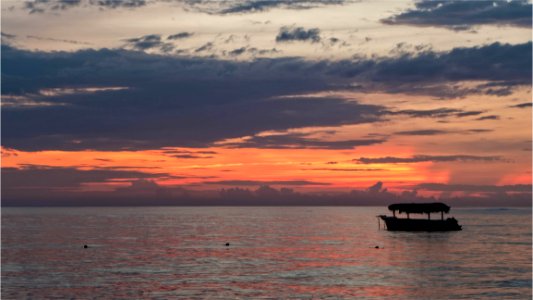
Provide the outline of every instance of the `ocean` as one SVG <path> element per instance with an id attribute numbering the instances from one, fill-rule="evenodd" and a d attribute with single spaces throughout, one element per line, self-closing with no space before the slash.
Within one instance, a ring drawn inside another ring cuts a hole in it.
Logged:
<path id="1" fill-rule="evenodd" d="M 379 228 L 376 215 L 389 213 L 385 207 L 95 207 L 57 208 L 2 208 L 1 249 L 1 299 L 331 299 L 532 299 L 532 237 L 531 208 L 452 208 L 451 214 L 463 225 L 463 231 L 434 233 L 390 232 Z"/>

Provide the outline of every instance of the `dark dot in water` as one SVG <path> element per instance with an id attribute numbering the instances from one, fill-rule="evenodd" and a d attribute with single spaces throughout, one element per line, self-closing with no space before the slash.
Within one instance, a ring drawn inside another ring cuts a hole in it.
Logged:
<path id="1" fill-rule="evenodd" d="M 84 245 L 83 248 L 88 248 L 88 245 Z"/>
<path id="2" fill-rule="evenodd" d="M 226 243 L 225 245 L 226 247 L 230 246 L 230 243 Z"/>
<path id="3" fill-rule="evenodd" d="M 380 247 L 379 246 L 375 246 L 375 249 L 379 249 Z"/>

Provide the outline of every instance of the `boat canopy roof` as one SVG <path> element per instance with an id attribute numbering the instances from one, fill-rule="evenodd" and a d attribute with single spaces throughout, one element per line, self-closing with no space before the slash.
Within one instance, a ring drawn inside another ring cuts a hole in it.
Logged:
<path id="1" fill-rule="evenodd" d="M 418 214 L 427 213 L 443 212 L 448 213 L 451 207 L 443 203 L 400 203 L 396 204 L 392 204 L 387 207 L 391 211 L 397 211 L 400 213 L 420 213 Z"/>

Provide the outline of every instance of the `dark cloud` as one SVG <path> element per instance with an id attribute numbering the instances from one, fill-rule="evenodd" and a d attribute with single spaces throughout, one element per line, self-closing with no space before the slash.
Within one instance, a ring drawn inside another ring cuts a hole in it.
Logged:
<path id="1" fill-rule="evenodd" d="M 313 168 L 311 169 L 301 169 L 304 170 L 323 171 L 345 172 L 368 172 L 381 171 L 385 171 L 388 169 L 376 168 L 366 168 L 362 169 L 346 168 Z"/>
<path id="2" fill-rule="evenodd" d="M 478 129 L 456 130 L 450 130 L 430 129 L 419 129 L 421 130 L 417 130 L 399 131 L 394 133 L 394 135 L 415 136 L 431 136 L 435 135 L 456 134 L 466 134 L 485 133 L 494 131 L 491 129 Z"/>
<path id="3" fill-rule="evenodd" d="M 217 185 L 240 186 L 252 186 L 273 185 L 296 186 L 322 185 L 329 185 L 329 183 L 318 182 L 303 180 L 299 180 L 277 181 L 265 181 L 243 180 L 224 180 L 220 181 L 206 181 L 202 184 Z"/>
<path id="4" fill-rule="evenodd" d="M 214 45 L 212 42 L 209 42 L 205 44 L 196 49 L 195 50 L 196 53 L 200 52 L 209 51 L 213 49 Z"/>
<path id="5" fill-rule="evenodd" d="M 483 113 L 483 111 L 464 111 L 466 112 L 461 112 L 456 114 L 457 117 L 463 117 L 474 116 L 479 115 Z"/>
<path id="6" fill-rule="evenodd" d="M 327 90 L 349 88 L 352 81 L 361 82 L 362 91 L 398 91 L 398 86 L 402 86 L 403 92 L 413 92 L 413 86 L 432 86 L 463 80 L 512 81 L 514 86 L 519 82 L 529 85 L 531 76 L 531 43 L 517 45 L 494 44 L 482 47 L 456 49 L 443 53 L 426 53 L 421 56 L 329 61 L 309 61 L 298 58 L 260 58 L 250 61 L 232 61 L 193 57 L 165 56 L 121 49 L 82 50 L 73 52 L 54 52 L 26 51 L 2 44 L 2 97 L 23 98 L 47 106 L 16 107 L 17 100 L 2 109 L 2 146 L 28 150 L 57 149 L 151 149 L 168 146 L 186 146 L 205 147 L 222 140 L 247 136 L 255 136 L 249 143 L 274 147 L 273 142 L 279 142 L 282 147 L 351 147 L 381 141 L 381 139 L 327 142 L 302 136 L 262 137 L 255 135 L 263 131 L 316 126 L 332 126 L 376 122 L 391 114 L 402 114 L 417 117 L 460 117 L 471 112 L 447 108 L 428 110 L 406 110 L 391 112 L 378 105 L 365 105 L 343 99 L 329 98 L 298 98 L 284 99 L 279 96 L 305 94 Z M 90 87 L 128 87 L 120 90 L 103 90 L 91 93 L 71 92 L 48 97 L 41 91 L 69 89 L 75 91 Z M 131 43 L 149 47 L 162 41 L 159 35 L 132 39 Z"/>
<path id="7" fill-rule="evenodd" d="M 492 81 L 485 83 L 478 84 L 476 87 L 468 89 L 471 93 L 487 94 L 488 95 L 500 97 L 511 95 L 516 87 L 524 84 L 522 80 L 505 80 L 501 81 Z"/>
<path id="8" fill-rule="evenodd" d="M 533 103 L 529 102 L 524 102 L 526 103 L 522 103 L 515 105 L 510 106 L 510 107 L 517 108 L 525 108 L 532 107 L 532 105 Z"/>
<path id="9" fill-rule="evenodd" d="M 451 132 L 444 130 L 431 129 L 427 129 L 425 130 L 420 130 L 402 131 L 396 132 L 393 134 L 400 135 L 406 135 L 425 136 L 434 135 L 447 134 Z"/>
<path id="10" fill-rule="evenodd" d="M 240 47 L 242 48 L 238 48 L 233 50 L 228 53 L 231 56 L 238 56 L 246 52 L 247 48 L 245 47 Z"/>
<path id="11" fill-rule="evenodd" d="M 451 162 L 458 161 L 462 162 L 471 161 L 482 161 L 486 162 L 503 161 L 503 159 L 499 156 L 484 156 L 462 155 L 445 155 L 441 156 L 437 155 L 417 155 L 410 157 L 386 157 L 370 158 L 362 157 L 353 160 L 362 164 L 390 163 L 408 163 L 431 162 Z"/>
<path id="12" fill-rule="evenodd" d="M 383 182 L 378 182 L 366 189 L 353 190 L 347 193 L 302 193 L 286 187 L 274 188 L 265 183 L 281 186 L 301 187 L 317 185 L 324 185 L 324 183 L 303 180 L 275 181 L 219 181 L 209 185 L 215 185 L 260 186 L 254 189 L 234 187 L 220 190 L 218 194 L 195 192 L 181 187 L 162 187 L 149 177 L 129 180 L 130 186 L 106 192 L 72 192 L 65 188 L 65 184 L 59 184 L 57 190 L 52 189 L 44 190 L 20 189 L 18 194 L 12 189 L 3 189 L 2 206 L 43 206 L 58 205 L 65 206 L 94 205 L 98 206 L 167 205 L 268 205 L 285 206 L 302 205 L 311 206 L 316 205 L 339 206 L 361 205 L 384 206 L 396 202 L 419 202 L 423 203 L 440 201 L 444 201 L 454 207 L 459 206 L 501 206 L 501 202 L 508 206 L 531 206 L 531 185 L 492 186 L 450 185 L 428 183 L 415 186 L 400 193 L 389 192 Z M 466 196 L 436 199 L 435 197 L 425 197 L 418 194 L 417 190 L 441 191 L 448 195 L 452 192 L 464 192 Z"/>
<path id="13" fill-rule="evenodd" d="M 480 121 L 487 120 L 498 120 L 501 118 L 497 115 L 489 115 L 487 116 L 483 116 L 476 119 L 476 120 Z"/>
<path id="14" fill-rule="evenodd" d="M 163 153 L 168 156 L 177 158 L 182 159 L 203 159 L 214 158 L 213 154 L 217 154 L 217 152 L 213 151 L 194 151 L 182 150 L 178 150 L 172 149 L 174 150 L 164 150 Z"/>
<path id="15" fill-rule="evenodd" d="M 253 55 L 268 55 L 281 53 L 282 51 L 275 48 L 267 49 L 260 49 L 253 47 L 249 47 L 251 48 L 247 48 L 247 51 Z"/>
<path id="16" fill-rule="evenodd" d="M 16 35 L 10 34 L 3 32 L 1 32 L 1 37 L 4 38 L 11 39 L 16 37 Z"/>
<path id="17" fill-rule="evenodd" d="M 481 111 L 463 111 L 458 109 L 444 108 L 437 108 L 439 109 L 423 110 L 414 110 L 414 109 L 391 112 L 391 114 L 402 114 L 407 115 L 413 117 L 433 117 L 437 118 L 452 117 L 465 117 L 478 115 L 484 113 Z"/>
<path id="18" fill-rule="evenodd" d="M 193 34 L 194 33 L 186 32 L 181 32 L 179 33 L 167 36 L 167 40 L 174 40 L 187 38 L 192 36 Z"/>
<path id="19" fill-rule="evenodd" d="M 114 179 L 126 179 L 153 178 L 172 177 L 168 174 L 164 173 L 147 173 L 135 171 L 130 171 L 103 169 L 81 170 L 76 168 L 62 167 L 56 167 L 32 165 L 26 165 L 21 168 L 1 168 L 2 178 L 2 190 L 32 190 L 39 189 L 50 190 L 79 188 L 85 183 L 102 183 Z"/>
<path id="20" fill-rule="evenodd" d="M 499 186 L 493 185 L 470 185 L 452 184 L 430 183 L 423 183 L 415 186 L 414 188 L 422 190 L 434 191 L 451 192 L 532 192 L 532 185 L 519 184 L 515 185 L 503 185 Z"/>
<path id="21" fill-rule="evenodd" d="M 111 8 L 117 8 L 121 7 L 128 8 L 133 8 L 145 6 L 148 3 L 144 0 L 89 0 L 89 3 L 100 6 L 100 7 Z M 67 1 L 71 1 L 69 0 L 64 0 Z"/>
<path id="22" fill-rule="evenodd" d="M 173 157 L 181 159 L 202 159 L 211 158 L 214 156 L 205 156 L 190 154 L 177 154 L 175 155 L 170 155 Z"/>
<path id="23" fill-rule="evenodd" d="M 170 148 L 163 148 L 162 152 L 165 154 L 217 154 L 217 152 L 215 151 L 202 151 L 204 150 L 196 151 L 185 150 Z"/>
<path id="24" fill-rule="evenodd" d="M 470 129 L 465 131 L 468 133 L 485 133 L 495 131 L 491 129 Z"/>
<path id="25" fill-rule="evenodd" d="M 81 41 L 64 39 L 60 39 L 45 37 L 36 36 L 30 35 L 25 36 L 30 39 L 44 40 L 49 41 L 59 42 L 72 44 L 91 45 L 93 44 Z"/>
<path id="26" fill-rule="evenodd" d="M 525 85 L 531 78 L 531 68 L 532 56 L 531 42 L 523 44 L 513 45 L 495 43 L 484 46 L 469 48 L 455 48 L 447 53 L 424 52 L 414 56 L 404 55 L 394 59 L 379 61 L 373 65 L 373 72 L 370 76 L 373 80 L 403 83 L 407 81 L 418 82 L 436 82 L 444 80 L 451 81 L 478 80 L 501 81 L 502 86 L 506 81 L 511 85 L 515 85 L 517 80 Z M 352 68 L 352 73 L 358 69 Z"/>
<path id="27" fill-rule="evenodd" d="M 332 37 L 327 40 L 332 44 L 332 45 L 337 43 L 341 41 L 341 40 L 335 37 Z"/>
<path id="28" fill-rule="evenodd" d="M 306 29 L 302 27 L 285 26 L 280 28 L 278 35 L 276 37 L 276 42 L 283 42 L 302 41 L 319 42 L 321 39 L 320 34 L 320 30 L 317 28 Z"/>
<path id="29" fill-rule="evenodd" d="M 343 4 L 346 0 L 277 0 L 273 1 L 269 0 L 245 0 L 223 1 L 201 0 L 174 0 L 184 6 L 185 9 L 210 14 L 224 15 L 229 14 L 236 14 L 255 13 L 269 10 L 274 8 L 293 9 L 309 9 L 329 5 L 338 5 Z M 79 6 L 93 6 L 101 8 L 113 9 L 124 8 L 137 8 L 158 2 L 170 2 L 167 0 L 154 1 L 140 0 L 29 0 L 24 2 L 24 8 L 31 13 L 42 13 L 48 11 L 54 11 L 63 10 Z"/>
<path id="30" fill-rule="evenodd" d="M 366 190 L 370 193 L 376 193 L 383 192 L 383 183 L 380 181 L 370 187 Z"/>
<path id="31" fill-rule="evenodd" d="M 163 42 L 160 34 L 151 34 L 136 38 L 127 39 L 126 42 L 127 42 L 126 47 L 130 47 L 137 50 L 147 50 L 156 48 L 164 52 L 168 52 L 173 50 L 174 46 L 172 44 Z"/>
<path id="32" fill-rule="evenodd" d="M 415 8 L 406 11 L 386 19 L 382 20 L 383 23 L 393 25 L 400 24 L 404 25 L 425 26 L 441 26 L 457 31 L 470 29 L 475 25 L 507 25 L 531 28 L 532 16 L 532 4 L 525 0 L 503 1 L 505 0 L 481 0 L 475 1 L 453 0 L 422 0 L 415 3 Z"/>
<path id="33" fill-rule="evenodd" d="M 282 149 L 295 149 L 299 148 L 320 149 L 352 149 L 355 147 L 372 145 L 382 143 L 386 140 L 382 139 L 371 139 L 351 140 L 331 141 L 327 141 L 311 138 L 307 134 L 295 133 L 287 134 L 264 136 L 255 136 L 248 138 L 243 141 L 239 142 L 226 143 L 222 144 L 226 147 L 235 148 L 259 148 Z M 355 113 L 359 113 L 354 111 L 353 111 Z"/>
<path id="34" fill-rule="evenodd" d="M 144 6 L 147 4 L 146 0 L 31 0 L 24 2 L 24 8 L 30 13 L 43 13 L 47 11 L 52 11 L 65 10 L 70 8 L 77 7 L 82 5 L 87 6 L 96 6 L 96 7 L 113 9 L 120 8 L 135 8 Z"/>
<path id="35" fill-rule="evenodd" d="M 80 5 L 81 0 L 34 0 L 30 1 L 25 1 L 24 4 L 25 9 L 30 13 L 41 13 L 47 10 L 63 10 Z"/>
<path id="36" fill-rule="evenodd" d="M 338 5 L 343 4 L 346 0 L 263 0 L 246 0 L 224 1 L 200 0 L 186 0 L 182 2 L 189 8 L 201 12 L 211 14 L 234 14 L 255 13 L 269 10 L 274 8 L 295 9 L 308 9 L 328 5 Z"/>

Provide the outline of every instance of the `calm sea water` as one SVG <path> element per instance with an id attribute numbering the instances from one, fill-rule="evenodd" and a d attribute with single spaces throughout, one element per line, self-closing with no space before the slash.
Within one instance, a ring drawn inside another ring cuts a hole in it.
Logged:
<path id="1" fill-rule="evenodd" d="M 452 213 L 463 226 L 464 231 L 441 233 L 410 233 L 379 230 L 376 215 L 386 213 L 386 208 L 338 207 L 174 207 L 100 208 L 2 208 L 2 252 L 1 285 L 2 299 L 149 299 L 307 298 L 408 299 L 532 299 L 531 209 L 465 209 L 453 208 Z"/>

